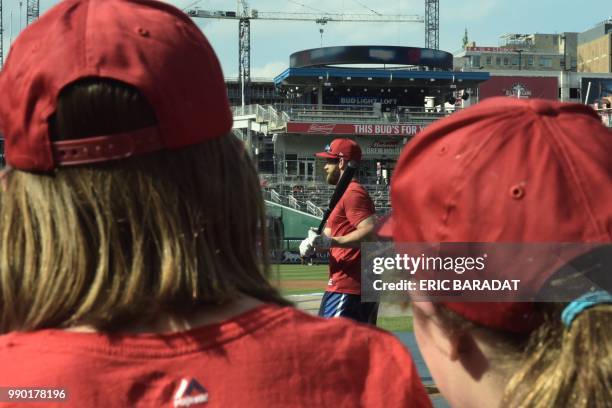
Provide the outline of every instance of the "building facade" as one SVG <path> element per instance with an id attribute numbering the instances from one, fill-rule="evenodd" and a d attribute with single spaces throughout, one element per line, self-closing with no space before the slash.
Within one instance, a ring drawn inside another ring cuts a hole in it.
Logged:
<path id="1" fill-rule="evenodd" d="M 470 70 L 480 70 L 492 72 L 497 71 L 519 71 L 523 70 L 538 71 L 576 71 L 578 60 L 577 51 L 578 33 L 567 32 L 559 34 L 507 34 L 500 37 L 500 46 L 477 46 L 475 42 L 467 43 L 464 49 L 455 55 L 455 69 Z"/>
<path id="2" fill-rule="evenodd" d="M 612 73 L 612 18 L 602 22 L 596 26 L 578 35 L 578 70 L 582 72 L 601 73 Z"/>

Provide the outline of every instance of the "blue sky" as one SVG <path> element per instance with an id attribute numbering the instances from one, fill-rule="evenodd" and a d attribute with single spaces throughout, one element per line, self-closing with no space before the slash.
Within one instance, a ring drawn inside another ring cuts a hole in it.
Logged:
<path id="1" fill-rule="evenodd" d="M 460 1 L 440 0 L 440 49 L 452 52 L 459 51 L 465 27 L 470 39 L 480 45 L 498 45 L 500 36 L 505 33 L 537 33 L 581 32 L 612 16 L 612 2 L 608 0 L 468 0 Z M 251 22 L 251 77 L 273 77 L 288 67 L 290 53 L 304 49 L 320 47 L 321 41 L 319 27 L 313 22 L 294 22 L 255 20 Z M 323 46 L 346 45 L 387 45 L 424 46 L 424 28 L 422 23 L 329 23 L 324 27 Z M 424 14 L 424 0 L 249 0 L 250 8 L 262 11 L 302 12 L 315 13 L 320 11 L 332 13 L 377 13 L 390 15 L 403 14 Z M 197 19 L 197 23 L 209 39 L 219 56 L 226 77 L 238 76 L 238 20 Z M 26 1 L 4 0 L 4 30 L 5 58 L 11 37 L 15 37 L 25 25 Z M 182 9 L 197 1 L 197 7 L 207 10 L 235 11 L 237 0 L 171 0 L 167 1 Z M 54 0 L 40 0 L 42 13 L 58 2 Z"/>

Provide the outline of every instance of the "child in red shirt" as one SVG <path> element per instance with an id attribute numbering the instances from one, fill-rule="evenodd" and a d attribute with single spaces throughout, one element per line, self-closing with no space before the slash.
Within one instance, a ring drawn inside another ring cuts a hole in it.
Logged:
<path id="1" fill-rule="evenodd" d="M 392 183 L 393 214 L 379 232 L 392 237 L 399 249 L 408 243 L 427 243 L 433 247 L 439 242 L 452 244 L 442 250 L 455 257 L 474 254 L 474 248 L 486 245 L 485 256 L 493 266 L 462 272 L 464 282 L 489 282 L 493 280 L 516 280 L 518 289 L 511 291 L 479 290 L 471 292 L 451 290 L 412 295 L 415 334 L 417 342 L 437 386 L 450 405 L 460 407 L 612 407 L 612 279 L 612 135 L 592 109 L 584 105 L 534 99 L 499 98 L 488 99 L 431 125 L 413 139 L 398 161 Z M 449 279 L 445 270 L 435 270 L 426 278 Z M 414 277 L 427 273 L 423 267 Z"/>
<path id="2" fill-rule="evenodd" d="M 263 203 L 257 176 L 241 141 L 231 135 L 232 119 L 219 61 L 201 32 L 186 15 L 167 3 L 143 0 L 66 0 L 53 8 L 16 39 L 0 77 L 0 129 L 5 138 L 8 167 L 3 172 L 0 216 L 0 404 L 42 401 L 45 406 L 106 407 L 191 406 L 429 406 L 429 402 L 407 350 L 389 334 L 343 321 L 326 321 L 295 311 L 268 281 L 269 263 L 261 254 L 267 254 Z"/>

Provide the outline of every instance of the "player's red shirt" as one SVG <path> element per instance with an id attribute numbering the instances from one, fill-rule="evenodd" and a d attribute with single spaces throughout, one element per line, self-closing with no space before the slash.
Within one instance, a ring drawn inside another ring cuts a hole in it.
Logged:
<path id="1" fill-rule="evenodd" d="M 301 406 L 314 407 L 429 407 L 430 403 L 410 356 L 402 344 L 389 333 L 344 319 L 323 319 L 308 315 L 292 308 L 267 304 L 221 323 L 178 333 L 113 335 L 69 332 L 55 329 L 24 333 L 11 333 L 0 337 L 0 387 L 55 387 L 65 389 L 69 396 L 68 402 L 58 403 L 45 402 L 43 406 L 70 407 L 297 407 Z"/>
<path id="2" fill-rule="evenodd" d="M 332 212 L 325 226 L 331 228 L 331 237 L 343 236 L 356 230 L 357 225 L 365 219 L 375 214 L 374 205 L 368 193 L 357 181 L 353 180 Z M 326 290 L 336 292 L 352 294 L 361 294 L 361 250 L 357 248 L 343 248 L 331 247 L 330 252 L 329 268 L 330 274 L 330 279 Z"/>

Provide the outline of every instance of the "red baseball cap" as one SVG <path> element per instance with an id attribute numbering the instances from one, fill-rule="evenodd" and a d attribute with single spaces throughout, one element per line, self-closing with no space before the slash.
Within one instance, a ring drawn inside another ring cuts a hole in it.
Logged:
<path id="1" fill-rule="evenodd" d="M 326 147 L 324 152 L 315 153 L 317 157 L 326 158 L 344 158 L 350 160 L 357 161 L 357 162 L 361 161 L 362 154 L 361 149 L 357 142 L 353 140 L 346 138 L 339 138 L 334 140 Z"/>
<path id="2" fill-rule="evenodd" d="M 611 243 L 612 236 L 612 132 L 603 126 L 598 115 L 588 106 L 533 99 L 490 98 L 463 111 L 454 114 L 429 126 L 412 140 L 403 151 L 397 164 L 391 186 L 393 214 L 382 228 L 383 235 L 392 234 L 396 243 L 425 242 L 585 243 Z M 444 304 L 465 318 L 488 327 L 517 332 L 524 332 L 533 329 L 533 302 L 498 303 L 458 302 Z M 542 271 L 543 276 L 527 276 L 534 282 L 543 284 L 555 270 Z"/>
<path id="3" fill-rule="evenodd" d="M 164 149 L 176 149 L 226 135 L 232 128 L 232 118 L 221 68 L 215 53 L 202 33 L 186 14 L 166 3 L 148 0 L 66 0 L 58 4 L 25 29 L 15 41 L 0 76 L 0 130 L 5 139 L 6 160 L 14 168 L 37 171 L 49 171 L 59 166 L 107 161 Z M 63 87 L 89 76 L 118 80 L 136 87 L 153 107 L 158 123 L 155 127 L 117 135 L 101 135 L 91 138 L 61 142 L 51 142 L 48 119 L 55 112 L 58 96 Z"/>

